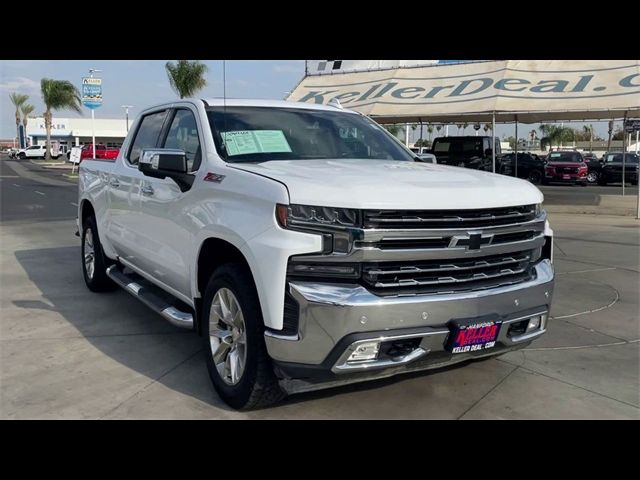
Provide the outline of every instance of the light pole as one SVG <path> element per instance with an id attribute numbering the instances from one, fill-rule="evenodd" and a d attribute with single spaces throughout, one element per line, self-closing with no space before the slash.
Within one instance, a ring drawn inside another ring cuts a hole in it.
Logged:
<path id="1" fill-rule="evenodd" d="M 125 109 L 126 129 L 127 133 L 129 129 L 129 116 L 128 118 L 129 112 L 129 108 L 133 108 L 133 106 L 131 105 L 120 105 L 122 106 L 120 107 Z"/>
<path id="2" fill-rule="evenodd" d="M 92 125 L 92 142 L 93 158 L 95 161 L 96 155 L 95 134 L 95 129 L 94 125 L 95 117 L 95 109 L 91 107 Z M 91 68 L 93 69 L 89 69 L 90 78 L 93 78 L 94 73 L 98 73 L 103 71 L 101 70 L 95 69 Z"/>

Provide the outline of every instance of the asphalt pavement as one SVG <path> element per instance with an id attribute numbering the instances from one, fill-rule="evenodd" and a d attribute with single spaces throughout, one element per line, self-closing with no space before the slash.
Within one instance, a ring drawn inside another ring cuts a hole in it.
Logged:
<path id="1" fill-rule="evenodd" d="M 490 359 L 445 369 L 293 396 L 278 406 L 253 412 L 235 412 L 218 398 L 208 378 L 200 339 L 195 334 L 175 328 L 122 290 L 100 295 L 89 292 L 82 281 L 79 239 L 74 236 L 78 185 L 59 171 L 28 163 L 14 164 L 0 157 L 0 419 L 38 418 L 55 419 L 141 418 L 228 419 L 242 418 L 335 419 L 339 418 L 498 419 L 640 419 L 640 305 L 637 292 L 640 279 L 640 223 L 631 216 L 552 214 L 550 220 L 556 234 L 554 256 L 557 280 L 548 333 L 526 349 Z M 613 189 L 617 187 L 566 187 L 544 186 L 545 195 L 603 195 L 598 188 Z"/>

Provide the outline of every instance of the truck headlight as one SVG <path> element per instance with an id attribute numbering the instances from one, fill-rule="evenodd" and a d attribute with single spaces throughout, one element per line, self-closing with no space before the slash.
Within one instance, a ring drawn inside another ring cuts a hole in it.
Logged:
<path id="1" fill-rule="evenodd" d="M 536 217 L 540 216 L 543 210 L 542 208 L 542 204 L 536 204 L 534 208 L 534 212 L 535 216 Z"/>
<path id="2" fill-rule="evenodd" d="M 358 227 L 361 223 L 360 211 L 354 209 L 300 205 L 293 204 L 288 205 L 276 204 L 276 217 L 280 225 L 284 228 L 288 228 L 295 225 L 308 226 L 316 225 L 321 226 L 344 227 Z"/>

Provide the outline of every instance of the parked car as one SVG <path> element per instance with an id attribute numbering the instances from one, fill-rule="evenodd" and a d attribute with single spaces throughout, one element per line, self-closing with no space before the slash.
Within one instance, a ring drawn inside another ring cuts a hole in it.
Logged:
<path id="1" fill-rule="evenodd" d="M 355 111 L 329 106 L 281 101 L 222 99 L 175 100 L 143 110 L 134 123 L 115 162 L 85 160 L 80 163 L 78 223 L 84 281 L 91 291 L 100 292 L 120 286 L 171 322 L 201 334 L 208 373 L 219 396 L 233 408 L 249 409 L 269 405 L 289 394 L 448 365 L 518 349 L 544 334 L 554 288 L 552 231 L 542 206 L 543 194 L 529 182 L 490 173 L 420 163 L 381 126 Z"/>
<path id="2" fill-rule="evenodd" d="M 433 142 L 432 153 L 436 156 L 438 164 L 450 165 L 482 170 L 488 171 L 492 171 L 493 167 L 492 147 L 493 145 L 492 138 L 487 136 L 451 136 L 449 137 L 437 137 Z M 496 157 L 499 157 L 501 153 L 500 141 L 497 137 L 495 141 L 496 151 Z M 497 170 L 498 161 L 496 161 L 496 172 Z"/>
<path id="3" fill-rule="evenodd" d="M 583 186 L 587 186 L 587 178 L 588 168 L 584 161 L 580 152 L 569 150 L 564 151 L 553 151 L 546 156 L 545 173 L 543 180 L 543 184 L 556 183 L 565 183 L 578 184 Z"/>
<path id="4" fill-rule="evenodd" d="M 540 184 L 544 178 L 545 166 L 544 160 L 537 156 L 529 153 L 517 153 L 517 177 L 528 180 L 535 185 Z M 504 154 L 500 158 L 498 172 L 505 175 L 516 176 L 515 153 Z"/>
<path id="5" fill-rule="evenodd" d="M 622 183 L 623 159 L 623 155 L 621 151 L 616 153 L 606 153 L 601 162 L 601 169 L 598 178 L 598 184 L 604 186 L 610 183 Z M 638 185 L 639 156 L 634 153 L 626 153 L 624 161 L 625 183 L 630 183 L 633 185 Z"/>
<path id="6" fill-rule="evenodd" d="M 583 159 L 588 168 L 587 178 L 587 182 L 592 184 L 597 183 L 601 168 L 601 162 L 594 153 L 590 152 L 582 152 Z"/>
<path id="7" fill-rule="evenodd" d="M 120 149 L 108 147 L 103 144 L 95 144 L 96 152 L 95 158 L 105 160 L 115 160 L 119 153 Z M 94 158 L 93 151 L 93 144 L 88 144 L 83 146 L 82 145 L 81 161 L 85 159 Z"/>
<path id="8" fill-rule="evenodd" d="M 27 158 L 40 158 L 44 159 L 46 154 L 46 145 L 33 145 L 18 151 L 17 156 L 19 159 L 23 160 Z M 51 146 L 51 157 L 56 160 L 59 156 L 59 151 Z"/>

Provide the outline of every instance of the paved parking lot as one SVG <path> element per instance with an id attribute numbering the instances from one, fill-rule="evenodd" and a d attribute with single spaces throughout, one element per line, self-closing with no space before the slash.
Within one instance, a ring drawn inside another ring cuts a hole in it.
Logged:
<path id="1" fill-rule="evenodd" d="M 496 358 L 433 372 L 411 374 L 381 381 L 294 396 L 277 407 L 246 413 L 235 412 L 222 403 L 210 385 L 198 336 L 173 327 L 123 291 L 95 295 L 84 287 L 80 267 L 79 239 L 75 235 L 76 185 L 52 173 L 21 164 L 19 169 L 0 158 L 0 418 L 261 418 L 321 419 L 348 418 L 528 419 L 547 418 L 640 419 L 640 387 L 639 222 L 627 216 L 551 214 L 556 236 L 555 260 L 557 285 L 548 334 L 526 349 Z"/>

